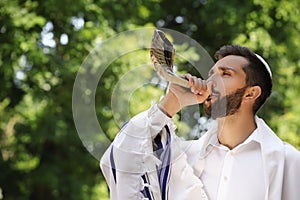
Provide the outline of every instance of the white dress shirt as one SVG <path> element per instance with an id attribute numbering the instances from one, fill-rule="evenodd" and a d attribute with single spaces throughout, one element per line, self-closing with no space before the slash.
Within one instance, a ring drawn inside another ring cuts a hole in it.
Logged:
<path id="1" fill-rule="evenodd" d="M 214 135 L 210 140 L 207 146 L 210 152 L 206 158 L 204 164 L 204 169 L 200 178 L 202 180 L 209 199 L 216 200 L 255 200 L 264 199 L 266 189 L 265 187 L 264 172 L 263 168 L 260 144 L 260 138 L 257 131 L 254 131 L 246 141 L 231 150 L 227 147 L 222 145 L 218 142 L 217 135 Z"/>

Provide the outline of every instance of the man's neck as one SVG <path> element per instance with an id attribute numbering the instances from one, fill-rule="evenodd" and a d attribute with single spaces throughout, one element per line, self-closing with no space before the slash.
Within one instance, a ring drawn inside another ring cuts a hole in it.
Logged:
<path id="1" fill-rule="evenodd" d="M 255 118 L 254 118 L 253 114 L 246 114 L 240 115 L 240 113 L 237 113 L 233 115 L 218 119 L 218 136 L 219 142 L 230 149 L 234 148 L 245 141 L 253 132 L 256 128 Z"/>

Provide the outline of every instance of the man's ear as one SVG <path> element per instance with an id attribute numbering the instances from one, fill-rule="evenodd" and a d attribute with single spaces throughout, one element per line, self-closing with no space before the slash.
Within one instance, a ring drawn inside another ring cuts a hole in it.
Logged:
<path id="1" fill-rule="evenodd" d="M 261 92 L 261 87 L 259 86 L 253 86 L 249 87 L 246 91 L 244 96 L 245 100 L 254 100 L 254 101 L 260 96 L 262 91 Z"/>

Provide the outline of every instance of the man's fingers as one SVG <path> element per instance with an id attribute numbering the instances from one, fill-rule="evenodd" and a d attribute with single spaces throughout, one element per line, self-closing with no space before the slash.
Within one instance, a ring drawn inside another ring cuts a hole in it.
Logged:
<path id="1" fill-rule="evenodd" d="M 189 78 L 189 82 L 191 87 L 191 91 L 195 94 L 199 94 L 201 95 L 205 90 L 206 92 L 207 88 L 206 81 L 201 79 L 194 76 L 186 76 Z"/>

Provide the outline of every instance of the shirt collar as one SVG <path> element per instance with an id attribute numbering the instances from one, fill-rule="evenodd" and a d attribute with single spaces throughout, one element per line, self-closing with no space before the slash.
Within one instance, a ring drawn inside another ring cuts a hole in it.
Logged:
<path id="1" fill-rule="evenodd" d="M 262 140 L 261 133 L 260 135 L 257 127 L 253 132 L 243 143 L 247 144 L 248 143 L 252 141 L 256 141 L 257 143 L 261 144 Z"/>
<path id="2" fill-rule="evenodd" d="M 245 145 L 253 141 L 258 142 L 256 143 L 261 144 L 262 140 L 261 134 L 259 132 L 257 127 L 251 134 L 242 144 L 238 145 L 239 146 Z M 208 144 L 207 142 L 206 147 L 207 151 L 213 146 L 219 146 L 221 145 L 218 140 L 217 135 L 218 135 L 216 131 L 215 134 L 212 135 L 208 141 Z"/>

